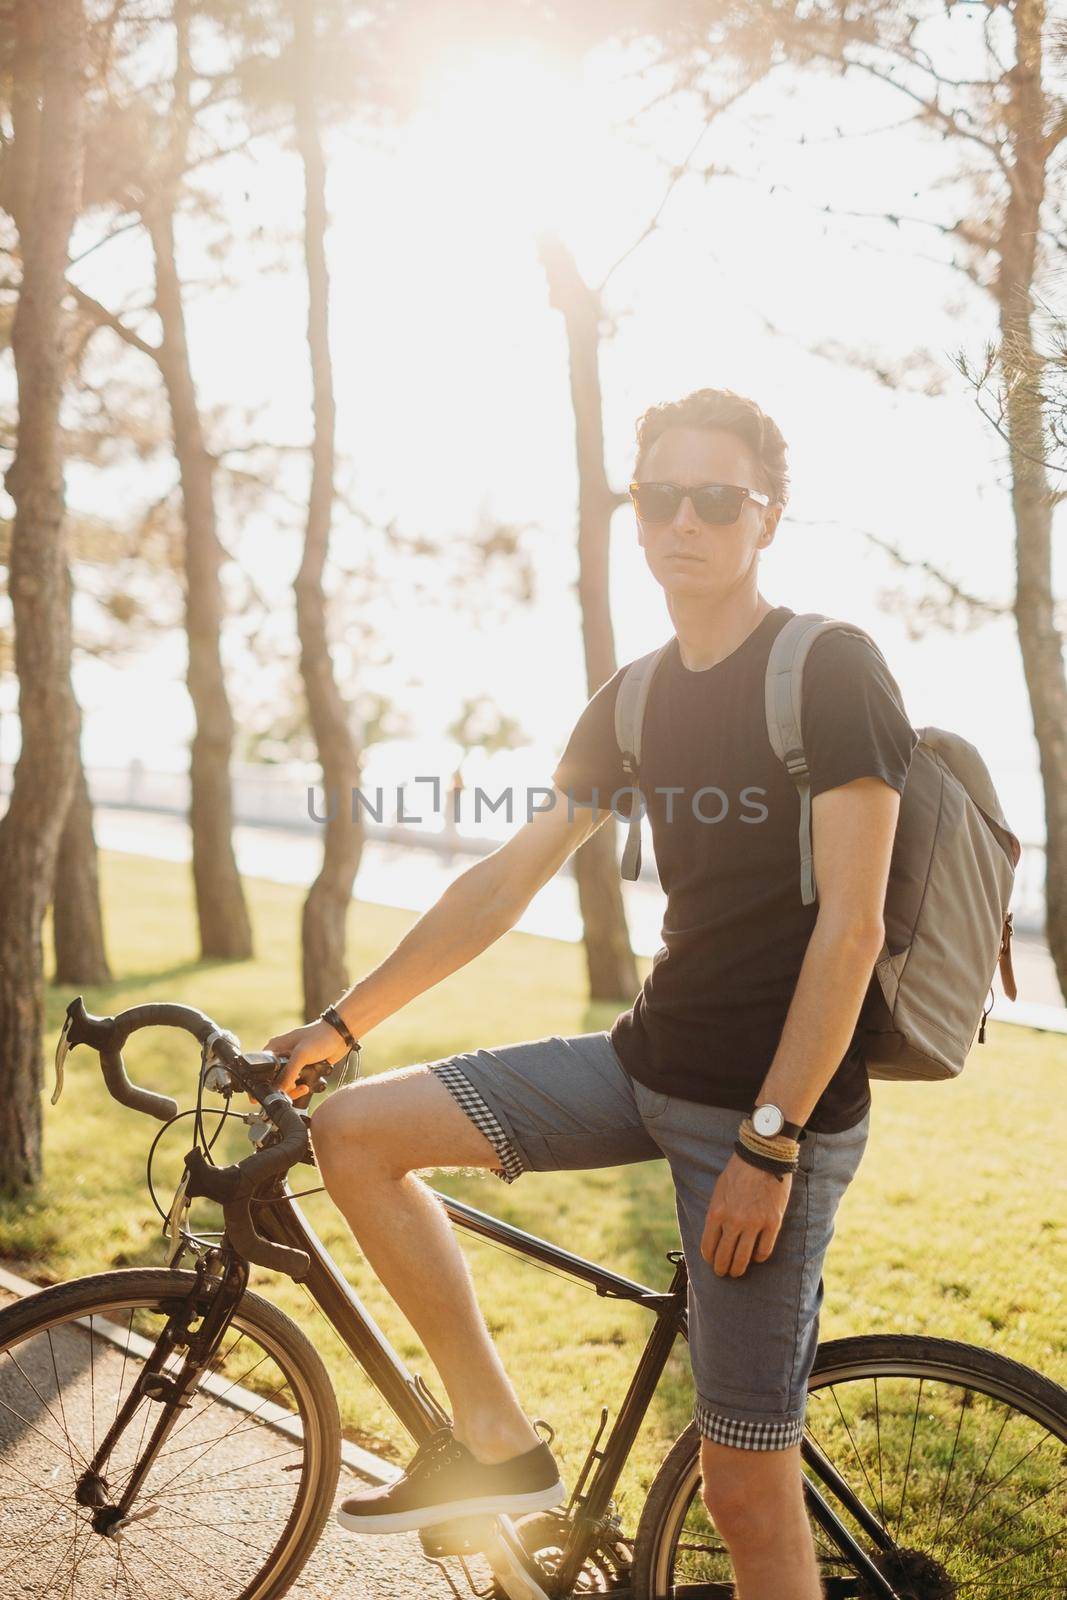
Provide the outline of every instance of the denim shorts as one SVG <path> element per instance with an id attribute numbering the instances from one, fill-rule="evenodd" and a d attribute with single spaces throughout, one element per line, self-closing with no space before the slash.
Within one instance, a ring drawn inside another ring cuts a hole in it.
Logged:
<path id="1" fill-rule="evenodd" d="M 742 1112 L 700 1104 L 647 1089 L 625 1071 L 605 1031 L 565 1038 L 558 1036 L 471 1051 L 426 1064 L 495 1148 L 501 1162 L 496 1174 L 509 1183 L 526 1171 L 578 1170 L 666 1158 L 672 1173 L 682 1245 L 688 1269 L 688 1341 L 695 1392 L 694 1417 L 701 1435 L 720 1444 L 763 1451 L 795 1445 L 803 1435 L 809 1377 L 814 1363 L 824 1290 L 822 1268 L 840 1200 L 859 1166 L 869 1135 L 870 1109 L 856 1126 L 837 1133 L 806 1132 L 782 1224 L 769 1258 L 751 1261 L 743 1275 L 719 1277 L 699 1253 L 707 1210 L 717 1178 L 730 1160 Z"/>

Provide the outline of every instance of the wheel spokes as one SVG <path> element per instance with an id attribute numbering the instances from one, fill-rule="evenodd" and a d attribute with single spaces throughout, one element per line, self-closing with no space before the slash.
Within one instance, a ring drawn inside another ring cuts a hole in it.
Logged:
<path id="1" fill-rule="evenodd" d="M 870 1508 L 894 1548 L 877 1562 L 889 1573 L 896 1558 L 906 1565 L 916 1551 L 938 1565 L 958 1588 L 979 1586 L 994 1564 L 1006 1596 L 1043 1580 L 1051 1585 L 1052 1561 L 1067 1518 L 1066 1479 L 1047 1447 L 1057 1441 L 1044 1422 L 1000 1396 L 987 1394 L 973 1382 L 922 1374 L 856 1376 L 814 1389 L 809 1399 L 808 1430 L 860 1501 L 866 1488 Z M 1020 1443 L 1006 1469 L 994 1477 L 991 1466 L 1009 1426 Z M 846 1514 L 844 1524 L 866 1549 L 870 1545 Z M 1009 1512 L 1003 1503 L 1008 1492 L 1013 1496 Z"/>
<path id="2" fill-rule="evenodd" d="M 941 1372 L 933 1362 L 925 1372 L 917 1362 L 914 1371 L 861 1371 L 815 1383 L 809 1396 L 806 1431 L 841 1479 L 840 1495 L 806 1459 L 803 1470 L 841 1525 L 889 1583 L 918 1598 L 953 1593 L 970 1600 L 1008 1600 L 1039 1593 L 1056 1595 L 1067 1521 L 1067 1448 L 1039 1411 L 1032 1415 L 1023 1393 L 1015 1402 L 1005 1393 L 987 1392 L 978 1378 Z M 666 1594 L 683 1596 L 729 1584 L 732 1572 L 727 1554 L 702 1503 L 698 1475 L 687 1489 L 688 1503 L 677 1521 L 671 1560 L 659 1569 L 669 1576 Z M 859 1593 L 855 1561 L 834 1546 L 833 1535 L 812 1516 L 812 1530 L 820 1571 L 830 1593 Z M 881 1544 L 872 1537 L 871 1526 L 882 1531 Z"/>
<path id="3" fill-rule="evenodd" d="M 115 1537 L 106 1530 L 162 1414 L 161 1402 L 143 1395 L 102 1460 L 98 1478 L 89 1479 L 88 1468 L 146 1368 L 140 1329 L 151 1328 L 153 1349 L 171 1308 L 145 1305 L 118 1309 L 102 1306 L 33 1331 L 0 1353 L 0 1499 L 6 1506 L 0 1531 L 0 1585 L 16 1569 L 28 1600 L 71 1600 L 85 1592 L 121 1600 L 198 1600 L 205 1587 L 192 1576 L 200 1572 L 217 1600 L 235 1600 L 270 1566 L 306 1493 L 308 1462 L 300 1406 L 287 1373 L 253 1330 L 237 1326 L 207 1370 L 222 1383 L 191 1389 L 189 1409 L 181 1414 L 155 1457 Z M 171 1353 L 161 1372 L 173 1378 L 189 1358 L 185 1350 Z M 100 1323 L 110 1324 L 110 1340 L 100 1338 Z M 87 1503 L 77 1501 L 80 1484 Z M 250 1402 L 248 1383 L 257 1384 Z"/>

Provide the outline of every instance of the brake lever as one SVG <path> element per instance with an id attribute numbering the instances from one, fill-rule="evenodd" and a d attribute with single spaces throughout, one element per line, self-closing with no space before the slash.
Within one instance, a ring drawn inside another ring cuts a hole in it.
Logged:
<path id="1" fill-rule="evenodd" d="M 65 1077 L 65 1061 L 70 1049 L 69 1037 L 72 1021 L 69 1008 L 58 1041 L 54 1059 L 55 1083 L 50 1103 L 54 1106 L 58 1103 L 64 1087 Z"/>
<path id="2" fill-rule="evenodd" d="M 164 1233 L 169 1242 L 167 1266 L 172 1267 L 177 1265 L 184 1248 L 184 1241 L 182 1237 L 183 1226 L 190 1210 L 190 1200 L 187 1192 L 189 1181 L 189 1169 L 185 1168 L 175 1194 L 173 1202 L 164 1224 Z"/>
<path id="3" fill-rule="evenodd" d="M 129 1023 L 121 1032 L 115 1018 L 92 1016 L 86 1012 L 82 997 L 78 996 L 67 1007 L 66 1019 L 56 1051 L 56 1085 L 51 1103 L 56 1104 L 63 1087 L 65 1062 L 69 1050 L 82 1043 L 97 1050 L 106 1086 L 113 1098 L 132 1109 L 144 1112 L 164 1122 L 172 1120 L 178 1115 L 178 1103 L 171 1097 L 141 1088 L 130 1081 L 125 1070 L 121 1047 L 130 1030 Z M 135 1008 L 143 1011 L 163 1008 Z M 123 1013 L 127 1020 L 134 1012 Z"/>

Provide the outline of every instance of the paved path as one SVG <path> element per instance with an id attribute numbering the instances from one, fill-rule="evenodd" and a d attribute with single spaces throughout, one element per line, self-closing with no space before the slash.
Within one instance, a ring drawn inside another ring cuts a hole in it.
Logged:
<path id="1" fill-rule="evenodd" d="M 178 1482 L 156 1514 L 129 1528 L 121 1564 L 111 1541 L 78 1535 L 76 1581 L 71 1585 L 73 1522 L 62 1497 L 71 1468 L 57 1441 L 100 1415 L 102 1394 L 118 1394 L 124 1352 L 96 1338 L 91 1362 L 85 1361 L 90 1335 L 75 1328 L 56 1335 L 53 1352 L 42 1339 L 19 1353 L 26 1380 L 0 1356 L 0 1501 L 6 1509 L 0 1524 L 0 1594 L 11 1600 L 181 1600 L 233 1600 L 259 1564 L 249 1552 L 274 1542 L 260 1515 L 265 1499 L 251 1489 L 269 1483 L 282 1495 L 293 1492 L 283 1470 L 297 1455 L 285 1438 L 220 1401 L 179 1427 L 213 1442 L 211 1479 L 192 1477 L 197 1487 L 183 1490 Z M 331 1517 L 306 1568 L 288 1593 L 297 1600 L 436 1600 L 451 1593 L 441 1573 L 424 1559 L 415 1536 L 361 1538 L 346 1534 Z M 51 1362 L 63 1377 L 63 1430 L 54 1419 L 56 1387 Z M 181 1446 L 169 1439 L 173 1462 L 196 1460 L 197 1442 Z M 361 1481 L 342 1471 L 337 1499 Z M 222 1492 L 219 1480 L 247 1486 L 247 1493 Z M 205 1499 L 215 1507 L 210 1522 L 203 1520 Z M 9 1304 L 15 1296 L 0 1288 L 0 1305 Z M 18 1410 L 21 1421 L 4 1408 L 4 1402 Z"/>

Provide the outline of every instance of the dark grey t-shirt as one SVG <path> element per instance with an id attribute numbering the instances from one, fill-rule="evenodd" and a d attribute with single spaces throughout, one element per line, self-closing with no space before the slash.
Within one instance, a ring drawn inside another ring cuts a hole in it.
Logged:
<path id="1" fill-rule="evenodd" d="M 818 909 L 801 903 L 798 792 L 770 746 L 764 708 L 765 668 L 774 637 L 794 612 L 780 605 L 723 661 L 697 672 L 684 667 L 675 637 L 652 683 L 643 729 L 641 785 L 649 817 L 659 878 L 667 897 L 661 947 L 632 1009 L 616 1018 L 609 1036 L 626 1070 L 649 1088 L 706 1104 L 749 1111 L 775 1053 Z M 917 738 L 897 702 L 898 689 L 865 639 L 838 633 L 819 638 L 806 659 L 801 719 L 813 796 L 862 776 L 876 776 L 902 792 Z M 632 801 L 614 733 L 614 708 L 623 667 L 587 702 L 552 777 L 578 803 L 592 801 L 628 816 Z M 859 1122 L 871 1101 L 866 1065 L 856 1035 L 807 1122 L 814 1131 L 838 1132 Z"/>

